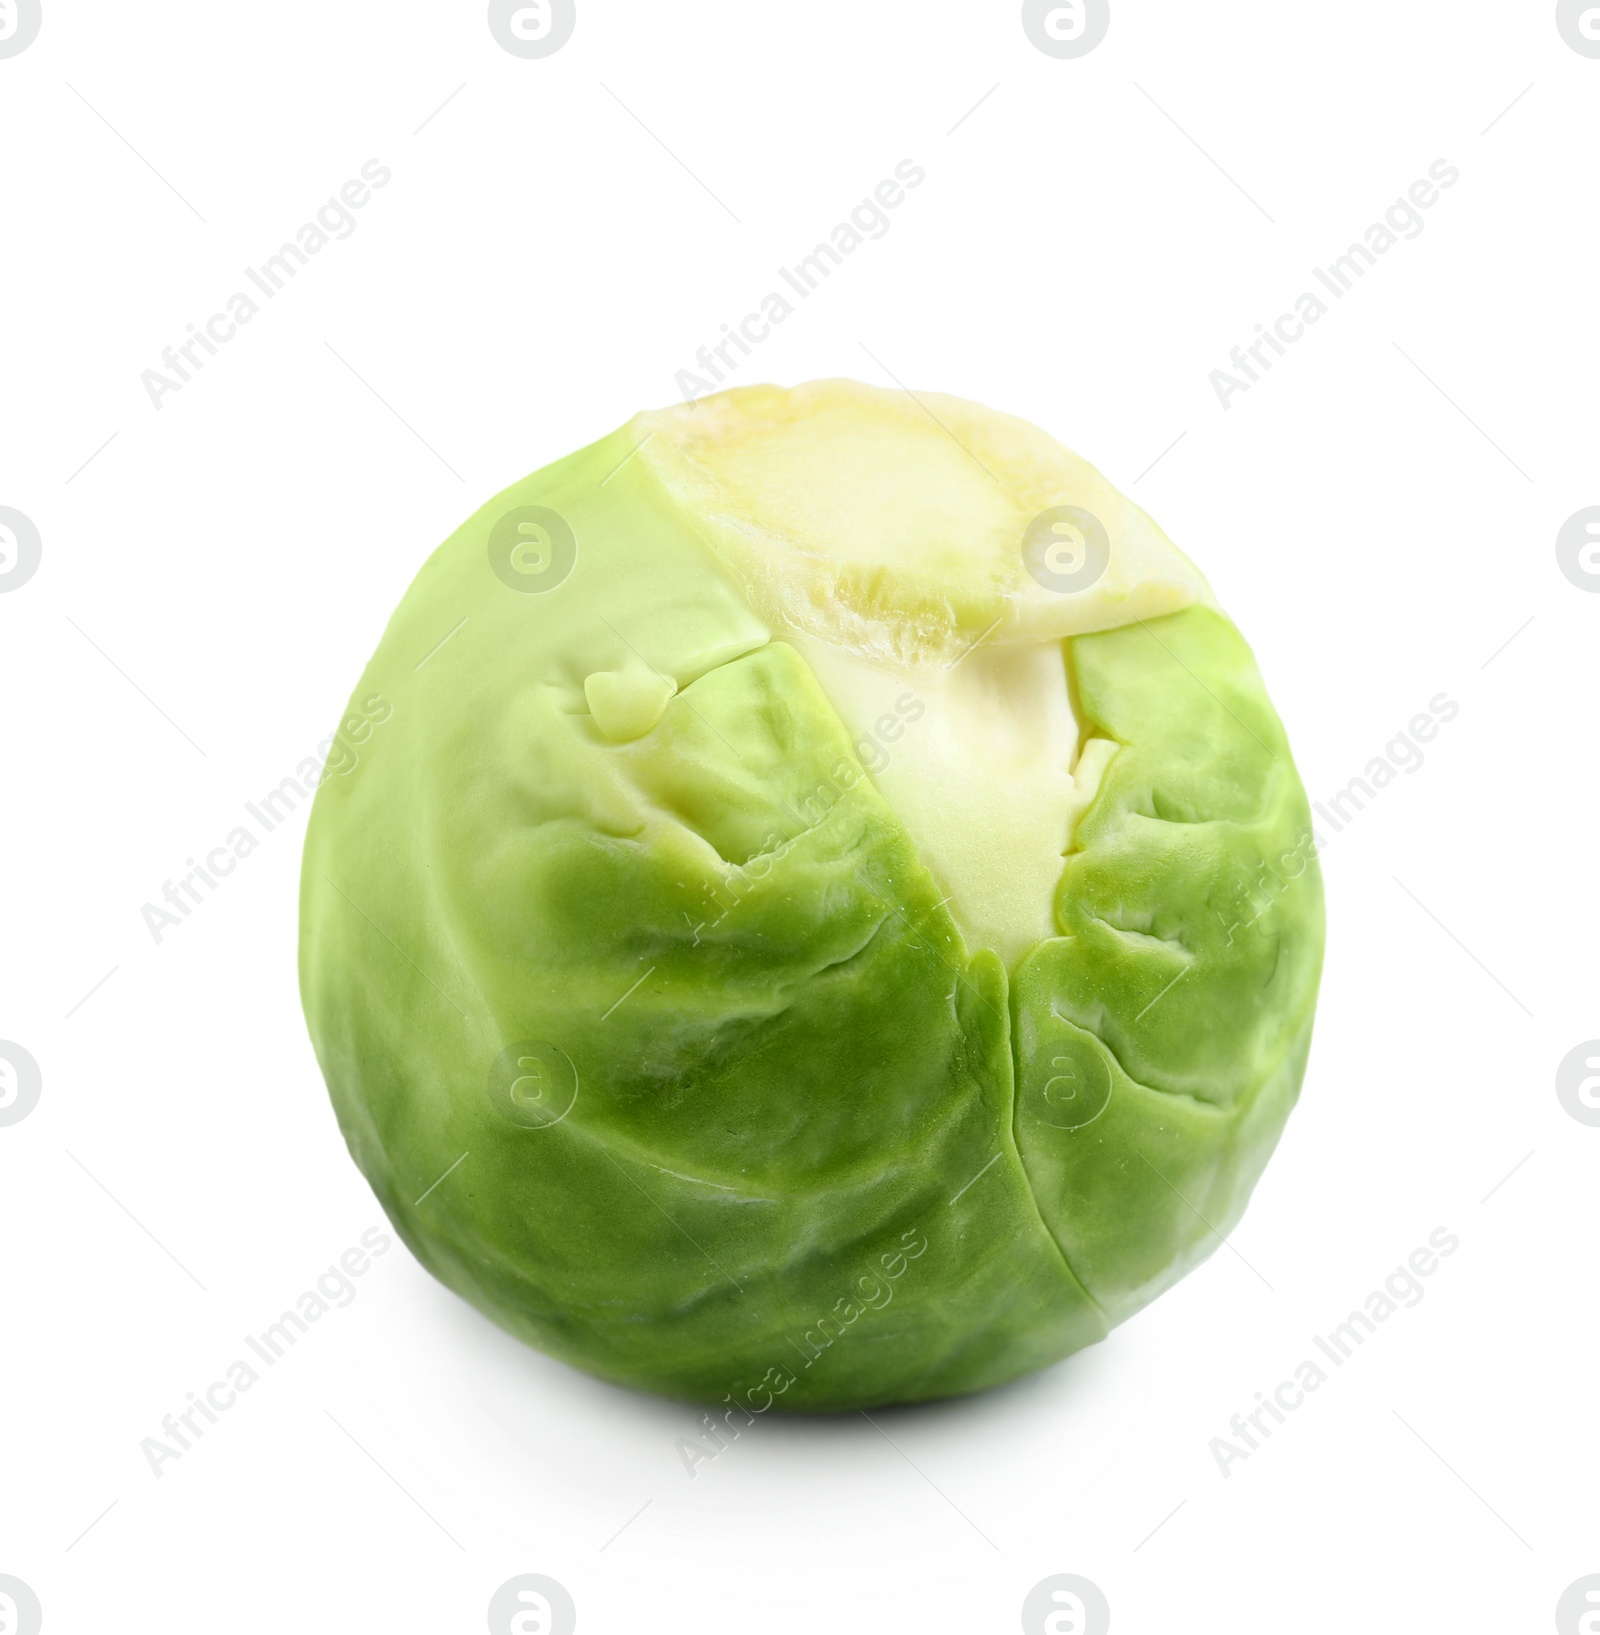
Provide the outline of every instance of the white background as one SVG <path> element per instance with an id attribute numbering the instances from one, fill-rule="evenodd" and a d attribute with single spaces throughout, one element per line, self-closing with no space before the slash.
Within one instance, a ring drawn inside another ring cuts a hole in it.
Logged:
<path id="1" fill-rule="evenodd" d="M 1600 64 L 1565 45 L 1549 5 L 1117 1 L 1105 43 L 1076 61 L 1035 50 L 1011 5 L 582 1 L 571 43 L 544 61 L 502 51 L 478 6 L 46 2 L 38 41 L 0 66 L 0 503 L 30 516 L 44 540 L 38 574 L 0 600 L 4 764 L 0 1030 L 42 1065 L 38 1108 L 0 1133 L 0 1570 L 33 1586 L 49 1631 L 481 1631 L 492 1591 L 523 1571 L 563 1582 L 586 1632 L 1016 1631 L 1024 1594 L 1047 1573 L 1081 1573 L 1105 1591 L 1116 1631 L 1546 1630 L 1569 1583 L 1600 1568 L 1595 1254 L 1600 1138 L 1556 1099 L 1559 1060 L 1597 1034 L 1594 676 L 1600 604 L 1558 571 L 1557 529 L 1600 497 L 1596 415 Z M 764 1420 L 690 1480 L 674 1448 L 696 1412 L 593 1382 L 501 1335 L 395 1249 L 189 1453 L 154 1478 L 139 1448 L 381 1215 L 343 1149 L 299 1016 L 294 967 L 298 816 L 158 946 L 140 912 L 329 732 L 385 620 L 427 552 L 497 489 L 677 393 L 673 378 L 906 157 L 928 180 L 740 370 L 740 382 L 845 375 L 966 395 L 1034 420 L 1097 463 L 1199 562 L 1255 647 L 1313 797 L 1326 801 L 1442 691 L 1460 715 L 1324 852 L 1331 926 L 1318 1036 L 1299 1112 L 1230 1246 L 1106 1343 L 1016 1387 L 955 1404 L 828 1422 Z M 394 176 L 337 241 L 158 412 L 139 379 L 372 157 Z M 1224 411 L 1207 380 L 1441 157 L 1462 179 L 1266 377 Z M 1265 1446 L 1222 1476 L 1209 1446 L 1441 1225 L 1461 1248 Z"/>

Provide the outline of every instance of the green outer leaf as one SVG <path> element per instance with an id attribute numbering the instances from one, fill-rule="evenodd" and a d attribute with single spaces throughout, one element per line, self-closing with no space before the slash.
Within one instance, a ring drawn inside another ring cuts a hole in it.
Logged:
<path id="1" fill-rule="evenodd" d="M 1239 1217 L 1298 1093 L 1309 1044 L 1323 945 L 1322 893 L 1306 798 L 1248 648 L 1227 619 L 1197 608 L 1072 643 L 1071 658 L 1080 710 L 1097 731 L 1120 744 L 1065 866 L 1056 904 L 1062 938 L 1043 943 L 1019 968 L 1013 1002 L 1019 1057 L 1018 1140 L 1043 1213 L 1077 1273 L 1115 1321 L 1127 1317 L 1214 1249 Z"/>

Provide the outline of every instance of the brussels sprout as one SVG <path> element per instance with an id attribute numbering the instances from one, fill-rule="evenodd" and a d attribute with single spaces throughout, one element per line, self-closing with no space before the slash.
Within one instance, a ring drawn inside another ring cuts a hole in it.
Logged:
<path id="1" fill-rule="evenodd" d="M 1099 1338 L 1202 1260 L 1237 1220 L 1297 1096 L 1309 1045 L 1323 940 L 1321 891 L 1304 792 L 1249 650 L 1191 563 L 1097 472 L 1034 427 L 969 403 L 830 383 L 740 390 L 649 415 L 506 490 L 428 559 L 390 623 L 354 697 L 362 739 L 321 786 L 307 837 L 300 970 L 309 1026 L 349 1149 L 409 1247 L 438 1278 L 527 1342 L 609 1380 L 745 1408 L 843 1409 L 972 1391 L 1044 1366 Z"/>

